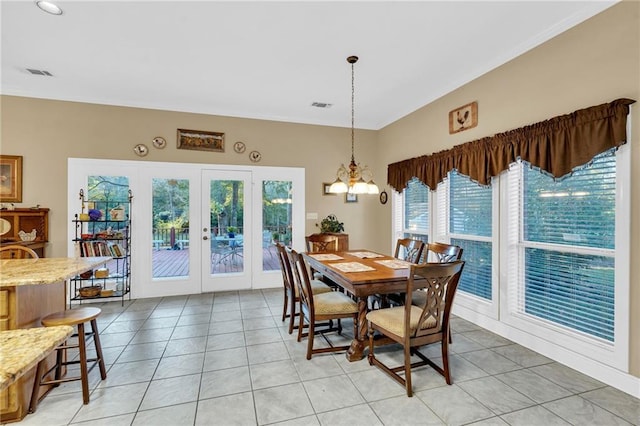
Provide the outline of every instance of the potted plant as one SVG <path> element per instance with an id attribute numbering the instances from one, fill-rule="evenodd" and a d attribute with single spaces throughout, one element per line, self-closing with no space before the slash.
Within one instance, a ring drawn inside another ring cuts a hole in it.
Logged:
<path id="1" fill-rule="evenodd" d="M 280 241 L 280 234 L 277 232 L 273 232 L 272 235 L 272 239 L 274 243 L 276 243 Z"/>
<path id="2" fill-rule="evenodd" d="M 320 222 L 320 227 L 321 233 L 341 233 L 344 229 L 344 224 L 337 219 L 335 215 L 331 214 L 326 217 Z"/>
<path id="3" fill-rule="evenodd" d="M 227 226 L 228 237 L 231 238 L 235 238 L 235 233 L 237 232 L 237 228 L 233 226 L 229 226 L 228 228 Z"/>

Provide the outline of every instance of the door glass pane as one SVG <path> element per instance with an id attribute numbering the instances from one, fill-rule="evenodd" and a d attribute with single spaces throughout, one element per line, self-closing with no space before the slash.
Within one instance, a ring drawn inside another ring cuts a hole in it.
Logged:
<path id="1" fill-rule="evenodd" d="M 278 242 L 287 246 L 291 246 L 292 230 L 292 181 L 285 181 L 265 180 L 263 184 L 262 202 L 263 206 L 262 243 L 263 271 L 277 270 L 280 268 L 276 253 L 275 243 Z"/>
<path id="2" fill-rule="evenodd" d="M 242 272 L 244 268 L 244 242 L 245 238 L 244 219 L 244 185 L 242 180 L 211 180 L 210 185 L 210 194 L 211 270 L 211 274 L 233 273 Z"/>
<path id="3" fill-rule="evenodd" d="M 189 276 L 189 181 L 185 179 L 155 178 L 152 181 L 152 213 L 153 217 L 152 226 L 152 246 L 153 278 Z"/>

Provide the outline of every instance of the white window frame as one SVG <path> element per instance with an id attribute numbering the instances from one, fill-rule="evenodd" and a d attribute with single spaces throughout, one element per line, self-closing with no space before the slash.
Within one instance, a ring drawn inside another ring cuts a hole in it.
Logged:
<path id="1" fill-rule="evenodd" d="M 392 191 L 391 201 L 392 211 L 392 220 L 391 253 L 394 253 L 397 240 L 403 238 L 405 233 L 414 234 L 424 234 L 411 229 L 405 228 L 404 191 L 400 192 Z M 433 236 L 434 236 L 435 228 L 433 218 L 436 213 L 435 210 L 435 204 L 436 198 L 435 191 L 428 190 L 428 209 L 429 221 L 427 231 L 427 237 L 429 242 L 434 241 Z"/>
<path id="2" fill-rule="evenodd" d="M 463 308 L 468 310 L 466 317 L 471 312 L 497 320 L 499 316 L 500 299 L 499 294 L 499 268 L 500 264 L 499 219 L 500 177 L 492 179 L 492 236 L 488 237 L 451 233 L 450 228 L 450 219 L 449 215 L 450 203 L 450 179 L 448 178 L 438 185 L 434 218 L 437 232 L 435 241 L 450 243 L 452 238 L 457 238 L 475 241 L 490 242 L 492 246 L 492 253 L 491 290 L 492 299 L 488 300 L 462 291 L 457 291 L 453 311 L 454 315 Z"/>
<path id="3" fill-rule="evenodd" d="M 556 358 L 570 365 L 587 367 L 590 359 L 628 373 L 629 351 L 629 303 L 630 285 L 629 281 L 630 221 L 630 204 L 631 164 L 630 143 L 620 147 L 616 153 L 616 189 L 615 242 L 615 299 L 614 342 L 608 342 L 582 334 L 517 312 L 518 284 L 524 272 L 524 244 L 521 240 L 522 231 L 519 217 L 522 213 L 521 198 L 519 191 L 519 179 L 522 179 L 522 164 L 513 165 L 503 178 L 507 183 L 502 186 L 500 212 L 502 218 L 500 247 L 501 269 L 500 287 L 504 295 L 500 311 L 500 321 L 538 339 L 532 339 L 533 348 L 544 354 L 550 352 L 549 342 L 553 345 Z M 538 244 L 542 247 L 552 247 L 545 244 Z M 556 350 L 561 347 L 569 351 Z"/>

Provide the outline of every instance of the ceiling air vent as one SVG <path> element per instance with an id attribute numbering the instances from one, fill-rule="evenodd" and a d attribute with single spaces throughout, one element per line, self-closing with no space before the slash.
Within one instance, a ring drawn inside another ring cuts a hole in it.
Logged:
<path id="1" fill-rule="evenodd" d="M 51 76 L 53 75 L 49 72 L 45 70 L 29 69 L 27 69 L 28 72 L 34 75 Z"/>
<path id="2" fill-rule="evenodd" d="M 322 108 L 329 108 L 333 105 L 329 103 L 318 102 L 314 102 L 311 104 L 313 107 Z"/>

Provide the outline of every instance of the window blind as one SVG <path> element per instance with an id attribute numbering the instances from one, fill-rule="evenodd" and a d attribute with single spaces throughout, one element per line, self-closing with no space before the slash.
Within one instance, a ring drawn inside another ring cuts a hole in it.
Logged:
<path id="1" fill-rule="evenodd" d="M 522 185 L 522 244 L 524 260 L 524 273 L 520 281 L 518 311 L 608 341 L 614 341 L 615 216 L 616 165 L 615 151 L 611 150 L 595 157 L 591 163 L 561 180 L 556 180 L 527 165 L 523 166 Z"/>
<path id="2" fill-rule="evenodd" d="M 454 171 L 449 174 L 449 233 L 456 237 L 451 238 L 451 243 L 463 248 L 463 259 L 466 263 L 464 271 L 460 279 L 458 290 L 492 301 L 492 243 L 489 239 L 492 235 L 492 191 L 490 187 L 481 186 L 467 177 Z"/>
<path id="3" fill-rule="evenodd" d="M 404 191 L 404 223 L 405 233 L 409 233 L 428 234 L 429 226 L 429 207 L 428 203 L 429 197 L 429 189 L 422 183 L 416 179 L 412 179 Z"/>

